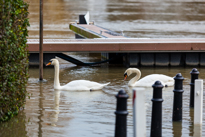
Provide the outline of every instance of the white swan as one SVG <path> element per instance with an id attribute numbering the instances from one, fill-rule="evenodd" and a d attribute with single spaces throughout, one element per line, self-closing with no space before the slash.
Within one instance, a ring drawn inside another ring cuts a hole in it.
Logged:
<path id="1" fill-rule="evenodd" d="M 146 87 L 152 87 L 152 86 L 157 80 L 161 82 L 162 85 L 166 87 L 169 86 L 173 86 L 174 84 L 174 79 L 171 77 L 161 74 L 154 74 L 148 75 L 144 77 L 141 79 L 140 80 L 141 75 L 141 71 L 139 69 L 135 68 L 129 68 L 125 71 L 124 76 L 124 80 L 133 73 L 136 73 L 136 76 L 129 81 L 128 86 L 135 87 L 135 86 Z"/>
<path id="2" fill-rule="evenodd" d="M 98 90 L 102 89 L 102 88 L 110 83 L 110 82 L 105 84 L 101 84 L 96 82 L 85 80 L 76 80 L 72 81 L 67 84 L 63 86 L 60 86 L 59 79 L 59 61 L 56 59 L 51 59 L 49 63 L 45 66 L 52 65 L 54 65 L 55 72 L 54 77 L 54 89 L 63 90 L 80 90 L 80 91 L 84 90 L 88 91 L 88 90 L 92 91 L 93 90 Z"/>

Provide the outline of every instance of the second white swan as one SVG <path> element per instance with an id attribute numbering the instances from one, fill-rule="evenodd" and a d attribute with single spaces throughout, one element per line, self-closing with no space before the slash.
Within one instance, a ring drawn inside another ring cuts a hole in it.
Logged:
<path id="1" fill-rule="evenodd" d="M 141 75 L 141 71 L 139 69 L 135 68 L 129 68 L 125 71 L 124 76 L 124 80 L 133 73 L 137 73 L 135 74 L 137 75 L 128 82 L 128 86 L 135 87 L 135 86 L 146 87 L 152 87 L 152 86 L 157 80 L 161 82 L 162 85 L 166 87 L 169 86 L 173 86 L 174 84 L 174 79 L 171 77 L 161 74 L 154 74 L 148 75 L 144 77 L 141 79 L 140 80 Z"/>
<path id="2" fill-rule="evenodd" d="M 102 88 L 110 83 L 110 82 L 105 84 L 101 84 L 96 82 L 85 80 L 75 80 L 70 82 L 63 86 L 60 86 L 59 79 L 59 61 L 56 59 L 51 59 L 49 63 L 45 66 L 52 65 L 54 65 L 55 72 L 54 77 L 54 89 L 63 90 L 76 90 L 80 91 L 84 90 L 88 91 L 97 90 L 103 89 Z"/>

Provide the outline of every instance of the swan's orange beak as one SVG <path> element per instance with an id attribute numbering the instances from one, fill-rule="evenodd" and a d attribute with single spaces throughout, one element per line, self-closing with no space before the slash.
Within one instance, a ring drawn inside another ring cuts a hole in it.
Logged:
<path id="1" fill-rule="evenodd" d="M 47 66 L 51 65 L 51 62 L 50 62 L 45 65 Z"/>
<path id="2" fill-rule="evenodd" d="M 124 74 L 124 80 L 126 80 L 127 76 L 128 78 L 127 74 Z"/>

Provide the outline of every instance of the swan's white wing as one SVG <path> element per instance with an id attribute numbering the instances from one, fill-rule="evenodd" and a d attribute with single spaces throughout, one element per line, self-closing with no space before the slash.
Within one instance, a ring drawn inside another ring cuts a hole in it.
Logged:
<path id="1" fill-rule="evenodd" d="M 135 86 L 140 86 L 151 87 L 156 81 L 160 81 L 162 84 L 162 85 L 166 86 L 164 85 L 170 86 L 174 85 L 174 79 L 171 77 L 161 74 L 150 74 L 152 75 L 148 75 L 144 77 L 135 83 Z"/>
<path id="2" fill-rule="evenodd" d="M 97 90 L 101 89 L 105 86 L 109 84 L 110 83 L 102 84 L 96 82 L 85 80 L 75 80 L 73 81 L 72 81 L 67 84 L 63 86 L 62 85 L 62 89 L 69 90 Z"/>

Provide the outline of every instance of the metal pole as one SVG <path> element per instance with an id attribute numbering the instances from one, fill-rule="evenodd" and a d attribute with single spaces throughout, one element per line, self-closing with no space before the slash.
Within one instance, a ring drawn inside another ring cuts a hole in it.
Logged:
<path id="1" fill-rule="evenodd" d="M 86 15 L 79 15 L 79 24 L 87 24 L 84 16 Z"/>
<path id="2" fill-rule="evenodd" d="M 162 101 L 163 103 L 162 94 L 162 90 L 163 86 L 160 81 L 156 81 L 152 87 L 153 87 L 153 94 L 152 103 L 153 101 L 152 110 L 151 127 L 150 137 L 161 137 L 162 135 Z"/>
<path id="3" fill-rule="evenodd" d="M 183 89 L 183 82 L 184 78 L 182 77 L 181 73 L 178 73 L 174 78 L 175 82 L 174 91 L 173 89 L 174 94 L 173 109 L 173 113 L 172 120 L 175 121 L 181 121 L 182 119 L 183 102 L 183 98 L 182 100 L 184 90 Z"/>
<path id="4" fill-rule="evenodd" d="M 199 71 L 195 68 L 194 67 L 190 73 L 191 75 L 190 91 L 190 107 L 194 107 L 194 93 L 195 83 L 195 79 L 198 79 Z"/>
<path id="5" fill-rule="evenodd" d="M 42 81 L 43 79 L 43 0 L 40 0 L 40 35 L 39 40 L 40 38 L 39 51 L 39 80 Z"/>
<path id="6" fill-rule="evenodd" d="M 124 90 L 120 90 L 116 96 L 117 100 L 117 107 L 115 112 L 116 116 L 115 131 L 115 137 L 126 137 L 127 135 L 127 117 L 128 113 L 127 108 L 127 100 L 129 96 L 128 95 Z"/>

